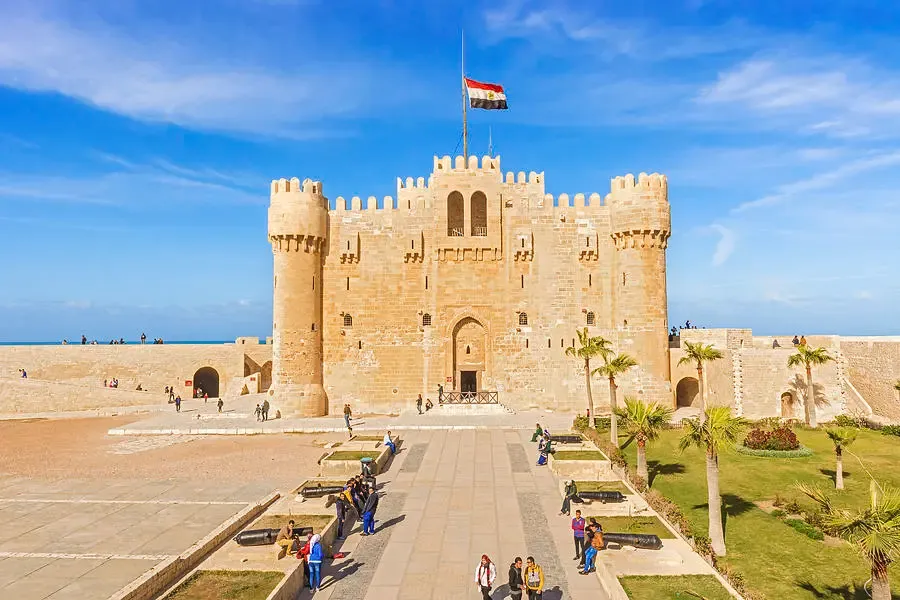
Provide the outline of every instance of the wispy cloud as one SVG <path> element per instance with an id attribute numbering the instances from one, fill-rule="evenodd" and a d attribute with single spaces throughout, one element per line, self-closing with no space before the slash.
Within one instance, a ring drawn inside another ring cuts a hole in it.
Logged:
<path id="1" fill-rule="evenodd" d="M 712 265 L 717 267 L 725 263 L 734 251 L 736 246 L 737 236 L 733 230 L 719 224 L 712 224 L 709 228 L 720 235 L 719 241 L 717 242 L 712 259 Z"/>

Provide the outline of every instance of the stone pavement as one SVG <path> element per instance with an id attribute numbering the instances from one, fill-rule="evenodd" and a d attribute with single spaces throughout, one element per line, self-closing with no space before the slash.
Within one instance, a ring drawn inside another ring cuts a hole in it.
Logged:
<path id="1" fill-rule="evenodd" d="M 91 481 L 70 480 L 55 482 L 42 482 L 17 478 L 0 478 L 0 597 L 21 600 L 103 600 L 162 561 L 181 553 L 220 524 L 269 491 L 260 485 L 193 483 L 165 481 L 119 481 L 107 484 Z"/>

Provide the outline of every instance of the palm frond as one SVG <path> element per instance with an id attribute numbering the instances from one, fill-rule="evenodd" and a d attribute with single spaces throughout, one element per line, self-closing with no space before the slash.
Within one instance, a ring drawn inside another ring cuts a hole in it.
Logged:
<path id="1" fill-rule="evenodd" d="M 854 429 L 839 427 L 841 428 L 832 428 L 826 429 L 826 434 L 833 443 L 836 448 L 845 448 L 852 444 L 857 436 L 857 431 Z"/>
<path id="2" fill-rule="evenodd" d="M 684 356 L 679 360 L 678 365 L 689 364 L 695 364 L 699 367 L 705 362 L 709 362 L 723 358 L 723 353 L 711 344 L 706 345 L 700 342 L 693 343 L 687 341 L 684 345 Z"/>
<path id="3" fill-rule="evenodd" d="M 828 354 L 827 348 L 819 347 L 814 349 L 807 346 L 798 346 L 796 353 L 789 356 L 787 363 L 789 368 L 801 366 L 808 368 L 812 366 L 822 365 L 835 359 Z"/>
<path id="4" fill-rule="evenodd" d="M 732 416 L 730 407 L 720 406 L 708 407 L 705 412 L 706 420 L 701 423 L 699 419 L 686 419 L 682 422 L 686 425 L 687 431 L 681 439 L 679 446 L 682 451 L 690 447 L 698 447 L 715 454 L 732 447 L 737 441 L 747 422 L 744 418 Z"/>

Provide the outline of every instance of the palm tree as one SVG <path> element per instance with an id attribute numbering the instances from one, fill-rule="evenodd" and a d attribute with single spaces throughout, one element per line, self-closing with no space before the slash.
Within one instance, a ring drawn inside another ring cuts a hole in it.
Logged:
<path id="1" fill-rule="evenodd" d="M 843 449 L 849 446 L 856 438 L 857 434 L 856 430 L 847 428 L 837 428 L 833 429 L 827 429 L 826 433 L 834 445 L 836 457 L 836 470 L 835 485 L 836 489 L 840 490 L 844 489 L 842 461 L 842 453 Z"/>
<path id="2" fill-rule="evenodd" d="M 617 415 L 623 419 L 623 425 L 628 435 L 634 438 L 637 443 L 637 475 L 649 484 L 649 480 L 646 456 L 646 443 L 657 439 L 661 430 L 667 425 L 672 416 L 673 410 L 669 407 L 663 406 L 655 402 L 649 404 L 631 397 L 625 397 L 625 408 L 617 410 Z"/>
<path id="3" fill-rule="evenodd" d="M 723 353 L 712 345 L 705 345 L 700 342 L 695 343 L 685 342 L 685 355 L 679 360 L 678 365 L 688 364 L 692 363 L 696 365 L 698 376 L 702 406 L 701 407 L 701 421 L 705 420 L 708 403 L 708 394 L 703 364 L 709 362 L 723 358 Z"/>
<path id="4" fill-rule="evenodd" d="M 813 349 L 806 345 L 801 345 L 797 347 L 797 353 L 788 357 L 787 366 L 791 368 L 797 367 L 802 365 L 806 368 L 807 386 L 807 393 L 804 405 L 806 426 L 815 428 L 817 424 L 814 389 L 812 375 L 812 367 L 823 365 L 828 362 L 834 360 L 823 346 Z"/>
<path id="5" fill-rule="evenodd" d="M 587 327 L 582 330 L 577 331 L 578 341 L 578 346 L 567 347 L 565 351 L 566 355 L 576 357 L 584 360 L 584 366 L 587 392 L 589 419 L 592 421 L 595 415 L 592 396 L 590 360 L 598 355 L 607 356 L 611 351 L 609 347 L 612 342 L 600 336 L 593 337 L 589 336 Z"/>
<path id="6" fill-rule="evenodd" d="M 593 374 L 607 377 L 609 382 L 610 404 L 612 413 L 610 434 L 611 442 L 615 447 L 619 446 L 618 440 L 617 423 L 617 396 L 616 391 L 618 386 L 615 381 L 616 377 L 624 373 L 632 367 L 637 365 L 636 359 L 627 354 L 621 353 L 612 358 L 610 352 L 603 353 L 604 364 L 593 371 Z"/>
<path id="7" fill-rule="evenodd" d="M 743 418 L 732 416 L 730 407 L 716 406 L 705 409 L 705 419 L 684 419 L 682 422 L 687 431 L 680 440 L 679 447 L 683 451 L 691 447 L 698 447 L 706 452 L 706 461 L 708 496 L 709 535 L 712 547 L 716 554 L 724 556 L 726 551 L 721 513 L 721 500 L 719 488 L 718 456 L 723 449 L 731 448 L 736 442 L 746 422 Z"/>
<path id="8" fill-rule="evenodd" d="M 894 386 L 893 386 L 895 390 L 900 391 L 900 379 L 898 379 L 894 384 Z"/>
<path id="9" fill-rule="evenodd" d="M 822 490 L 814 486 L 801 484 L 797 487 L 805 494 L 822 507 L 826 527 L 855 547 L 870 562 L 872 578 L 872 592 L 871 596 L 873 600 L 891 600 L 890 583 L 888 577 L 888 566 L 900 556 L 900 490 L 893 488 L 883 488 L 873 479 L 870 483 L 870 503 L 866 508 L 853 511 L 836 508 Z"/>

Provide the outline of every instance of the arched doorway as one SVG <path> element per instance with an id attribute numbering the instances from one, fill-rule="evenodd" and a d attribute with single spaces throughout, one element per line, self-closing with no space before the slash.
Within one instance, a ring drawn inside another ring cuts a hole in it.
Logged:
<path id="1" fill-rule="evenodd" d="M 260 372 L 260 392 L 264 392 L 268 390 L 271 385 L 272 381 L 272 361 L 266 361 L 262 366 Z"/>
<path id="2" fill-rule="evenodd" d="M 794 418 L 794 406 L 795 400 L 793 394 L 788 391 L 781 394 L 781 418 L 791 419 Z"/>
<path id="3" fill-rule="evenodd" d="M 208 394 L 209 397 L 219 397 L 219 375 L 217 371 L 211 367 L 202 367 L 195 372 L 193 379 L 194 395 L 200 387 L 201 394 Z"/>
<path id="4" fill-rule="evenodd" d="M 676 403 L 678 407 L 691 407 L 698 403 L 699 405 L 699 384 L 697 379 L 693 377 L 685 377 L 679 381 L 676 387 Z"/>
<path id="5" fill-rule="evenodd" d="M 486 350 L 486 331 L 479 321 L 471 317 L 466 317 L 459 321 L 454 328 L 453 335 L 454 390 L 473 394 L 481 389 L 482 377 L 485 368 Z"/>
<path id="6" fill-rule="evenodd" d="M 447 225 L 448 229 L 447 236 L 464 236 L 465 220 L 464 196 L 458 191 L 455 191 L 449 194 L 447 202 Z"/>
<path id="7" fill-rule="evenodd" d="M 477 191 L 471 195 L 470 204 L 471 226 L 471 236 L 487 236 L 487 199 L 484 193 L 480 191 Z"/>

